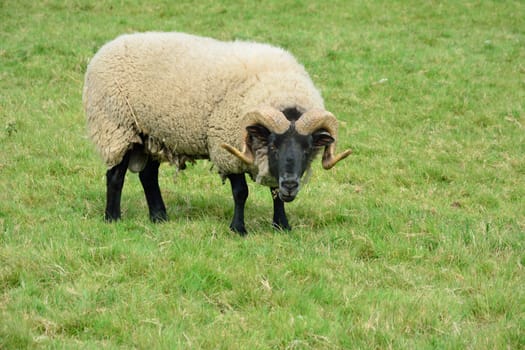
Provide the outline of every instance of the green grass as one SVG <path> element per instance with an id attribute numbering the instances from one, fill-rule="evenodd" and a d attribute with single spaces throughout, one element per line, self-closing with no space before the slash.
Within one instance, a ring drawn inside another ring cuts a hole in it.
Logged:
<path id="1" fill-rule="evenodd" d="M 520 1 L 314 1 L 164 1 L 132 2 L 110 1 L 6 1 L 0 4 L 0 348 L 97 348 L 308 349 L 524 349 L 525 345 L 525 23 L 525 4 Z M 208 162 L 201 162 L 173 178 L 174 169 L 163 165 L 161 183 L 171 222 L 159 225 L 150 224 L 139 180 L 130 174 L 124 189 L 122 222 L 109 225 L 102 221 L 105 196 L 104 167 L 86 135 L 81 100 L 83 77 L 88 61 L 102 44 L 122 33 L 148 30 L 183 31 L 225 39 L 247 39 L 280 45 L 297 55 L 323 93 L 328 108 L 341 120 L 339 148 L 351 147 L 355 154 L 327 173 L 316 163 L 311 181 L 287 208 L 293 231 L 286 233 L 272 231 L 270 191 L 251 183 L 246 216 L 250 234 L 245 240 L 227 230 L 233 208 L 229 185 L 223 185 Z"/>

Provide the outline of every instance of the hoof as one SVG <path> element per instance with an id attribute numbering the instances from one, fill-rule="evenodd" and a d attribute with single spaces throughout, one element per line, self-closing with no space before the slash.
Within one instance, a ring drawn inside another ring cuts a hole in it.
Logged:
<path id="1" fill-rule="evenodd" d="M 166 213 L 167 212 L 158 212 L 160 213 L 150 214 L 150 220 L 154 223 L 161 223 L 166 222 L 168 221 L 168 217 Z"/>
<path id="2" fill-rule="evenodd" d="M 105 213 L 104 220 L 106 223 L 110 223 L 115 222 L 120 220 L 120 215 L 114 215 L 107 213 Z"/>
<path id="3" fill-rule="evenodd" d="M 282 224 L 274 222 L 273 221 L 272 225 L 275 230 L 282 231 L 291 231 L 292 229 L 290 225 L 288 223 Z"/>
<path id="4" fill-rule="evenodd" d="M 247 233 L 247 231 L 244 225 L 238 225 L 238 226 L 231 224 L 230 226 L 230 230 L 234 232 L 240 234 L 238 235 L 245 236 Z"/>

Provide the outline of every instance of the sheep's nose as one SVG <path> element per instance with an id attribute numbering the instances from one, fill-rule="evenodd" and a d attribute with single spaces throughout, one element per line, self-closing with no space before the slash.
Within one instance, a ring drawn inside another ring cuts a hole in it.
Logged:
<path id="1" fill-rule="evenodd" d="M 294 200 L 298 192 L 299 188 L 299 182 L 297 178 L 293 176 L 291 177 L 283 177 L 280 182 L 279 185 L 279 196 L 282 200 L 286 202 L 290 202 Z"/>
<path id="2" fill-rule="evenodd" d="M 296 190 L 299 186 L 299 183 L 295 180 L 286 180 L 281 182 L 281 186 L 285 188 L 288 192 L 292 192 Z"/>

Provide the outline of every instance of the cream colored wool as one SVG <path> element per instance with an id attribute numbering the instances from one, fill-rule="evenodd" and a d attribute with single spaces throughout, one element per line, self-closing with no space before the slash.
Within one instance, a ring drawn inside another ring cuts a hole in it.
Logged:
<path id="1" fill-rule="evenodd" d="M 168 161 L 180 167 L 187 160 L 203 158 L 210 159 L 222 175 L 248 172 L 255 179 L 259 176 L 258 169 L 264 167 L 259 159 L 258 166 L 249 166 L 219 146 L 226 143 L 239 148 L 243 140 L 242 119 L 247 111 L 260 106 L 269 106 L 282 110 L 293 106 L 304 112 L 313 108 L 324 108 L 322 97 L 303 68 L 292 55 L 282 49 L 268 45 L 242 41 L 226 42 L 180 33 L 158 33 L 152 32 L 121 36 L 103 46 L 93 58 L 87 69 L 83 94 L 83 103 L 86 114 L 89 134 L 108 167 L 117 166 L 134 143 L 146 143 L 145 147 L 150 154 L 161 161 Z"/>

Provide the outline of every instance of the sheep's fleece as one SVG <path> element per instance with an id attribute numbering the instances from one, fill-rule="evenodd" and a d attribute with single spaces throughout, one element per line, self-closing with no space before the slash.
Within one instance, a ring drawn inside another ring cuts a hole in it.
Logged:
<path id="1" fill-rule="evenodd" d="M 219 146 L 225 142 L 239 148 L 243 140 L 242 119 L 247 111 L 259 106 L 270 106 L 281 110 L 291 107 L 304 111 L 314 108 L 324 108 L 323 99 L 303 67 L 285 50 L 265 44 L 238 41 L 228 42 L 176 32 L 168 33 L 149 32 L 123 35 L 104 45 L 92 59 L 87 69 L 83 94 L 83 101 L 90 136 L 108 167 L 112 167 L 120 163 L 128 150 L 135 144 L 144 144 L 147 152 L 160 161 L 166 161 L 183 168 L 185 161 L 203 158 L 210 159 L 222 175 L 248 172 L 254 179 L 262 179 L 260 172 L 267 172 L 267 159 L 252 166 L 247 165 Z"/>

